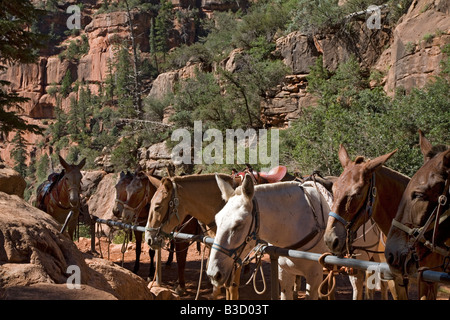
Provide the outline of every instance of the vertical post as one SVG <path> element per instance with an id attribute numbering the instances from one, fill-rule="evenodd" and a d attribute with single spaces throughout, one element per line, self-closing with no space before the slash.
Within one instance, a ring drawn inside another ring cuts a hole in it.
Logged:
<path id="1" fill-rule="evenodd" d="M 271 278 L 270 276 L 271 282 L 271 299 L 274 300 L 279 300 L 279 291 L 278 270 L 278 257 L 270 252 L 270 261 L 271 265 L 270 267 L 271 273 Z"/>
<path id="2" fill-rule="evenodd" d="M 162 282 L 161 273 L 161 249 L 157 249 L 155 250 L 156 252 L 157 261 L 156 266 L 156 284 L 160 286 Z"/>
<path id="3" fill-rule="evenodd" d="M 94 219 L 92 219 L 91 222 L 90 227 L 91 245 L 91 251 L 92 253 L 96 252 L 95 247 L 95 227 L 96 223 Z"/>

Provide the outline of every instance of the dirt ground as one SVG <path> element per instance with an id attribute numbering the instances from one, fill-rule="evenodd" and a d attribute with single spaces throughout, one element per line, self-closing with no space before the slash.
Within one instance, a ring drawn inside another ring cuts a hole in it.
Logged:
<path id="1" fill-rule="evenodd" d="M 186 293 L 180 296 L 180 300 L 194 300 L 197 294 L 200 272 L 202 256 L 202 252 L 198 252 L 196 244 L 192 244 L 189 248 L 188 252 L 185 272 L 186 284 Z M 97 255 L 116 263 L 122 266 L 122 256 L 124 257 L 123 267 L 129 270 L 133 270 L 135 259 L 135 255 L 136 243 L 129 243 L 124 255 L 121 254 L 122 244 L 112 244 L 108 245 L 106 238 L 102 238 L 101 252 L 97 240 L 96 247 Z M 255 292 L 252 283 L 245 285 L 255 267 L 255 264 L 250 264 L 250 271 L 241 276 L 241 286 L 239 292 L 240 300 L 270 300 L 270 261 L 268 255 L 265 255 L 262 262 L 264 277 L 266 284 L 266 289 L 264 293 L 260 295 Z M 161 259 L 162 263 L 161 268 L 161 286 L 171 289 L 175 289 L 178 284 L 177 280 L 178 276 L 177 264 L 175 254 L 171 265 L 165 265 L 170 252 L 163 249 L 161 252 Z M 336 300 L 352 300 L 352 288 L 347 276 L 341 275 L 337 275 L 335 296 Z M 206 258 L 209 253 L 209 249 L 206 249 L 200 290 L 198 300 L 207 300 L 212 299 L 212 287 L 206 275 Z M 142 252 L 140 261 L 140 268 L 137 274 L 148 281 L 150 263 L 150 258 L 147 245 L 142 243 Z M 90 251 L 91 240 L 86 238 L 81 238 L 76 243 L 80 250 L 84 252 Z M 447 300 L 450 296 L 450 286 L 440 286 L 438 293 L 438 300 Z M 260 273 L 258 273 L 256 284 L 258 291 L 262 291 L 265 287 Z M 305 298 L 305 282 L 303 278 L 299 293 L 297 298 L 301 300 Z M 414 285 L 410 290 L 411 299 L 417 299 L 417 291 Z M 225 299 L 225 293 L 223 289 L 218 299 Z M 375 299 L 381 299 L 381 292 L 376 292 Z M 390 293 L 388 299 L 392 299 Z M 203 251 L 203 243 L 201 249 Z"/>

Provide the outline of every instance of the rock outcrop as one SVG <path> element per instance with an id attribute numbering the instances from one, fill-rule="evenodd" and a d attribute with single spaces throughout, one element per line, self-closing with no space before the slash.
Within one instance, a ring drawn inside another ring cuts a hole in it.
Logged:
<path id="1" fill-rule="evenodd" d="M 129 271 L 103 259 L 94 258 L 79 251 L 75 244 L 64 234 L 59 233 L 59 224 L 50 216 L 44 212 L 30 205 L 19 197 L 0 192 L 0 297 L 4 299 L 145 299 L 153 300 L 154 296 L 147 288 L 147 284 L 143 279 Z M 74 285 L 80 283 L 81 289 L 72 288 L 66 284 Z M 78 278 L 71 276 L 77 272 Z"/>
<path id="2" fill-rule="evenodd" d="M 449 16 L 450 2 L 442 0 L 414 0 L 406 15 L 403 16 L 394 30 L 392 45 L 381 56 L 375 68 L 386 74 L 385 91 L 389 94 L 394 94 L 397 88 L 403 88 L 407 93 L 413 88 L 420 88 L 424 86 L 428 80 L 439 73 L 440 69 L 440 62 L 443 58 L 441 50 L 443 46 L 450 43 L 450 21 Z"/>
<path id="3" fill-rule="evenodd" d="M 5 166 L 0 161 L 0 192 L 6 193 L 10 195 L 16 195 L 22 198 L 24 197 L 24 191 L 26 187 L 26 183 L 23 177 L 16 171 L 10 168 Z"/>

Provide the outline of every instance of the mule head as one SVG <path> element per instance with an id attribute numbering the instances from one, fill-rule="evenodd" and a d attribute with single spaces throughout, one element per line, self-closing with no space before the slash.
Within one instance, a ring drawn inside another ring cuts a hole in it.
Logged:
<path id="1" fill-rule="evenodd" d="M 335 254 L 341 256 L 347 253 L 347 245 L 352 243 L 359 227 L 366 222 L 366 200 L 369 196 L 371 180 L 374 172 L 382 166 L 397 150 L 392 152 L 378 157 L 372 160 L 366 160 L 359 156 L 353 162 L 350 158 L 345 147 L 341 144 L 339 152 L 339 159 L 344 170 L 337 180 L 333 183 L 333 205 L 331 209 L 334 215 L 338 215 L 338 219 L 330 214 L 328 221 L 324 239 L 329 249 Z"/>
<path id="2" fill-rule="evenodd" d="M 82 177 L 81 170 L 86 162 L 86 158 L 80 161 L 79 165 L 69 164 L 59 155 L 59 160 L 61 164 L 65 170 L 65 173 L 62 179 L 65 186 L 65 188 L 68 193 L 68 199 L 70 206 L 74 208 L 79 207 L 80 203 L 81 182 Z"/>
<path id="3" fill-rule="evenodd" d="M 146 174 L 142 172 L 135 173 L 133 178 L 130 182 L 126 187 L 126 199 L 123 206 L 122 215 L 122 221 L 125 223 L 130 223 L 139 216 L 140 212 L 148 203 L 151 199 L 149 193 L 150 193 L 149 180 Z"/>
<path id="4" fill-rule="evenodd" d="M 207 270 L 207 273 L 213 285 L 220 286 L 228 283 L 232 278 L 235 263 L 246 256 L 256 243 L 254 239 L 249 239 L 248 236 L 252 230 L 253 222 L 252 214 L 253 206 L 254 187 L 252 178 L 246 174 L 242 185 L 235 190 L 225 181 L 216 175 L 216 180 L 222 193 L 222 197 L 226 202 L 225 206 L 216 214 L 215 219 L 217 230 L 214 243 L 212 247 Z"/>
<path id="5" fill-rule="evenodd" d="M 126 173 L 122 171 L 120 174 L 119 179 L 116 185 L 115 186 L 116 192 L 116 196 L 115 203 L 112 210 L 114 215 L 116 218 L 120 218 L 122 213 L 123 207 L 123 205 L 127 198 L 127 195 L 126 188 L 133 178 L 133 174 L 131 174 L 128 170 Z"/>
<path id="6" fill-rule="evenodd" d="M 412 177 L 404 192 L 395 216 L 395 220 L 401 224 L 409 228 L 419 228 L 423 226 L 429 218 L 431 214 L 437 210 L 439 198 L 443 194 L 447 199 L 447 203 L 439 209 L 442 213 L 449 209 L 450 205 L 450 193 L 444 190 L 446 183 L 450 177 L 450 148 L 443 146 L 432 147 L 426 138 L 419 131 L 421 151 L 424 157 L 424 164 Z M 386 260 L 394 272 L 404 275 L 415 273 L 418 266 L 425 266 L 428 264 L 427 260 L 435 259 L 437 255 L 430 255 L 431 251 L 420 243 L 416 241 L 403 230 L 395 225 L 391 225 L 386 244 L 385 254 Z M 440 246 L 450 239 L 450 219 L 445 219 L 442 224 L 437 224 L 435 238 L 433 239 L 434 227 L 424 234 L 425 239 Z"/>
<path id="7" fill-rule="evenodd" d="M 158 229 L 162 227 L 163 221 L 170 220 L 168 216 L 173 206 L 172 195 L 174 190 L 172 178 L 168 177 L 162 179 L 160 184 L 153 196 L 151 200 L 148 219 L 145 234 L 145 242 L 154 249 L 160 248 L 163 240 L 160 236 L 160 230 L 164 232 L 169 233 L 175 227 L 178 222 L 178 220 L 172 222 L 170 221 L 164 226 L 164 230 Z"/>

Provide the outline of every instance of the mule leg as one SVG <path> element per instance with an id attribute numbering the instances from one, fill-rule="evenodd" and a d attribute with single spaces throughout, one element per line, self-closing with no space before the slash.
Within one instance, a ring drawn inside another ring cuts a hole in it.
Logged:
<path id="1" fill-rule="evenodd" d="M 139 270 L 140 266 L 140 257 L 142 249 L 141 247 L 142 241 L 142 232 L 140 232 L 134 231 L 134 233 L 136 241 L 136 252 L 135 263 L 133 271 L 136 275 Z"/>
<path id="2" fill-rule="evenodd" d="M 281 296 L 280 299 L 283 300 L 293 300 L 294 283 L 295 279 L 295 275 L 292 274 L 286 271 L 282 268 L 279 265 L 278 269 L 279 273 L 280 292 Z M 277 284 L 272 284 L 275 285 Z"/>
<path id="3" fill-rule="evenodd" d="M 173 238 L 170 242 L 170 248 L 168 258 L 166 262 L 166 266 L 169 267 L 173 261 L 174 252 L 175 248 L 175 241 Z"/>
<path id="4" fill-rule="evenodd" d="M 226 299 L 229 300 L 238 300 L 239 298 L 239 292 L 240 278 L 242 270 L 242 267 L 238 267 L 240 268 L 237 268 L 235 272 L 234 271 L 233 279 L 232 283 L 230 287 L 226 287 Z"/>
<path id="5" fill-rule="evenodd" d="M 153 249 L 149 249 L 150 262 L 150 266 L 149 275 L 148 277 L 150 281 L 153 280 L 155 272 L 154 259 L 155 255 L 155 251 Z"/>
<path id="6" fill-rule="evenodd" d="M 73 215 L 68 223 L 68 232 L 71 240 L 73 241 L 74 236 L 76 228 L 77 228 L 79 213 L 79 211 L 74 209 Z"/>
<path id="7" fill-rule="evenodd" d="M 185 273 L 186 261 L 189 245 L 189 243 L 181 241 L 176 241 L 175 239 L 175 250 L 177 263 L 178 273 L 178 285 L 176 289 L 175 290 L 177 294 L 182 295 L 186 292 L 185 283 Z"/>
<path id="8" fill-rule="evenodd" d="M 353 288 L 353 300 L 362 300 L 363 296 L 363 288 L 364 276 L 364 272 L 359 270 L 358 270 L 356 275 L 354 276 L 349 276 L 349 280 Z"/>
<path id="9" fill-rule="evenodd" d="M 320 285 L 323 280 L 323 267 L 319 264 L 315 264 L 311 265 L 307 270 L 307 274 L 305 276 L 307 284 L 306 289 L 306 298 L 309 300 L 317 300 L 318 298 L 318 290 Z M 334 292 L 333 294 L 330 298 L 334 300 Z"/>

